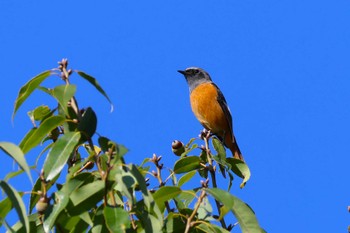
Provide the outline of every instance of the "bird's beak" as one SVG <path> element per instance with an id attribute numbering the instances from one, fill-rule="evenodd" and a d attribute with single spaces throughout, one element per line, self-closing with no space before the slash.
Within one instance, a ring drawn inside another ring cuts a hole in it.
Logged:
<path id="1" fill-rule="evenodd" d="M 185 71 L 181 70 L 178 70 L 178 72 L 184 75 L 185 75 Z"/>

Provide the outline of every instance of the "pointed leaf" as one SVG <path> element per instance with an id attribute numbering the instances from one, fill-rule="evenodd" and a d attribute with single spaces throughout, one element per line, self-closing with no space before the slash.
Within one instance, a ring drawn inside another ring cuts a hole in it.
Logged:
<path id="1" fill-rule="evenodd" d="M 10 181 L 10 179 L 15 177 L 21 174 L 25 173 L 25 171 L 21 169 L 22 170 L 18 170 L 13 172 L 7 173 L 4 179 L 4 181 L 8 182 L 9 179 Z M 35 166 L 30 166 L 29 169 L 34 169 L 37 167 Z"/>
<path id="2" fill-rule="evenodd" d="M 82 116 L 82 118 L 78 125 L 78 130 L 81 131 L 83 136 L 88 139 L 92 137 L 94 134 L 96 130 L 97 126 L 97 118 L 95 113 L 90 106 L 85 111 Z"/>
<path id="3" fill-rule="evenodd" d="M 108 228 L 110 232 L 120 233 L 124 233 L 127 228 L 129 228 L 130 224 L 129 215 L 126 211 L 121 208 L 112 207 L 108 206 L 105 206 L 104 211 L 104 215 L 107 227 Z"/>
<path id="4" fill-rule="evenodd" d="M 91 183 L 85 185 L 77 189 L 71 193 L 70 198 L 72 202 L 73 205 L 76 206 L 84 202 L 90 198 L 92 196 L 104 189 L 105 183 L 104 185 L 104 181 L 100 180 L 98 180 Z"/>
<path id="5" fill-rule="evenodd" d="M 188 156 L 190 157 L 186 157 L 182 158 L 175 163 L 174 169 L 174 173 L 177 174 L 183 173 L 195 170 L 199 168 L 200 168 L 200 158 L 196 156 Z"/>
<path id="6" fill-rule="evenodd" d="M 9 198 L 8 197 L 4 199 L 0 202 L 0 227 L 1 227 L 6 216 L 12 209 L 14 207 L 13 204 Z M 22 198 L 23 194 L 22 192 L 21 192 L 19 194 Z"/>
<path id="7" fill-rule="evenodd" d="M 160 209 L 163 213 L 165 206 L 165 202 L 177 196 L 181 193 L 181 189 L 177 187 L 169 186 L 163 186 L 153 194 L 153 197 Z"/>
<path id="8" fill-rule="evenodd" d="M 52 130 L 61 125 L 65 122 L 65 118 L 61 116 L 52 116 L 47 118 L 42 122 L 38 128 L 33 128 L 22 140 L 19 146 L 22 150 L 24 154 L 28 153 L 30 150 L 40 144 L 41 141 L 45 138 L 47 134 L 49 134 Z"/>
<path id="9" fill-rule="evenodd" d="M 69 195 L 61 191 L 57 191 L 56 193 L 55 191 L 55 197 L 56 201 L 50 214 L 49 215 L 45 214 L 45 219 L 43 225 L 45 232 L 50 232 L 51 229 L 55 223 L 55 222 L 57 218 L 60 214 L 66 207 L 69 201 Z"/>
<path id="10" fill-rule="evenodd" d="M 51 109 L 46 105 L 42 105 L 38 107 L 31 111 L 30 111 L 27 113 L 30 118 L 33 121 L 31 122 L 43 120 L 46 117 L 50 115 L 52 115 Z"/>
<path id="11" fill-rule="evenodd" d="M 243 188 L 248 180 L 249 180 L 251 175 L 250 170 L 246 163 L 245 164 L 242 160 L 233 158 L 227 158 L 226 161 L 227 162 L 231 165 L 231 169 L 235 174 L 243 179 L 242 183 L 240 184 L 240 188 Z"/>
<path id="12" fill-rule="evenodd" d="M 27 163 L 23 153 L 20 148 L 16 145 L 12 143 L 6 142 L 0 142 L 0 149 L 1 149 L 7 154 L 15 160 L 18 164 L 27 174 L 31 182 L 32 183 L 33 183 L 32 178 L 30 171 L 30 169 Z"/>
<path id="13" fill-rule="evenodd" d="M 18 215 L 20 221 L 25 228 L 26 232 L 30 232 L 29 225 L 29 221 L 26 213 L 25 206 L 20 194 L 11 186 L 7 183 L 4 181 L 0 180 L 0 185 L 3 190 L 11 201 Z"/>
<path id="14" fill-rule="evenodd" d="M 74 85 L 60 85 L 51 90 L 52 95 L 58 102 L 61 106 L 63 110 L 67 116 L 69 115 L 67 107 L 70 100 L 74 95 L 76 91 L 76 86 Z"/>
<path id="15" fill-rule="evenodd" d="M 102 88 L 95 78 L 81 71 L 77 71 L 78 74 L 83 78 L 92 84 L 103 96 L 107 99 L 111 106 L 111 113 L 113 110 L 113 105 L 110 99 L 106 93 Z"/>
<path id="16" fill-rule="evenodd" d="M 184 184 L 188 182 L 196 173 L 196 171 L 191 171 L 187 173 L 180 178 L 178 182 L 177 186 L 180 187 Z"/>
<path id="17" fill-rule="evenodd" d="M 260 227 L 256 217 L 255 214 L 250 207 L 239 199 L 228 192 L 227 191 L 216 188 L 212 188 L 210 189 L 206 189 L 206 192 L 211 195 L 217 200 L 222 203 L 225 207 L 230 209 L 237 219 L 239 223 L 242 233 L 260 233 L 264 232 L 262 228 Z"/>
<path id="18" fill-rule="evenodd" d="M 20 90 L 17 98 L 15 102 L 14 111 L 12 115 L 12 119 L 14 119 L 16 113 L 19 108 L 23 103 L 30 95 L 45 79 L 51 75 L 51 71 L 49 70 L 38 75 L 29 81 L 23 86 L 22 86 Z"/>
<path id="19" fill-rule="evenodd" d="M 214 148 L 217 152 L 218 154 L 218 158 L 219 156 L 220 160 L 225 160 L 226 158 L 226 151 L 222 143 L 218 138 L 214 137 L 212 139 L 212 143 Z"/>
<path id="20" fill-rule="evenodd" d="M 56 141 L 48 155 L 45 161 L 43 166 L 44 174 L 45 179 L 48 181 L 52 179 L 58 174 L 59 174 L 68 160 L 71 154 L 74 150 L 75 148 L 78 144 L 81 136 L 80 132 L 70 132 L 65 134 Z"/>

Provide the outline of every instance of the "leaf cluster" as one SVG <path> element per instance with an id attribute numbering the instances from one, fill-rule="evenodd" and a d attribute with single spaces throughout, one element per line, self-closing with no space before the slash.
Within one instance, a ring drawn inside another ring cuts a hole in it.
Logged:
<path id="1" fill-rule="evenodd" d="M 160 156 L 154 155 L 150 158 L 146 158 L 141 165 L 125 162 L 127 150 L 124 146 L 96 133 L 97 125 L 97 117 L 92 107 L 80 108 L 75 98 L 76 86 L 70 83 L 70 75 L 77 75 L 88 81 L 110 102 L 112 111 L 113 106 L 109 98 L 96 79 L 84 72 L 68 69 L 68 61 L 63 59 L 57 68 L 43 72 L 30 80 L 21 88 L 15 103 L 13 118 L 21 106 L 35 90 L 40 90 L 56 100 L 57 105 L 52 107 L 41 105 L 27 113 L 33 125 L 18 146 L 8 142 L 0 142 L 0 148 L 19 165 L 20 170 L 8 174 L 4 180 L 0 180 L 0 186 L 6 196 L 0 203 L 0 226 L 6 227 L 9 232 L 167 232 L 228 232 L 238 225 L 243 232 L 265 232 L 260 226 L 252 209 L 237 197 L 230 193 L 234 175 L 243 178 L 240 186 L 242 189 L 250 177 L 249 168 L 244 162 L 233 158 L 226 158 L 226 152 L 220 141 L 206 132 L 201 133 L 200 141 L 205 145 L 199 146 L 195 143 L 196 139 L 192 139 L 185 145 L 179 141 L 173 141 L 172 148 L 174 155 L 179 156 L 172 168 L 165 168 Z M 33 185 L 30 191 L 17 191 L 8 180 L 23 173 L 27 174 Z M 65 83 L 52 88 L 42 87 L 42 83 L 49 77 L 58 77 Z M 25 156 L 35 148 L 42 148 L 34 165 L 29 166 Z M 218 188 L 216 181 L 218 174 L 229 177 L 229 184 L 227 189 Z M 18 222 L 10 226 L 5 218 L 12 209 L 18 214 Z M 205 179 L 198 182 L 198 187 L 184 188 L 196 178 Z M 34 169 L 40 170 L 39 176 L 34 181 L 30 172 Z M 228 225 L 225 220 L 229 213 L 233 214 L 236 220 L 231 219 Z M 25 194 L 30 195 L 30 201 L 27 205 L 22 199 Z M 42 165 L 38 162 L 41 156 L 46 157 Z M 216 154 L 211 152 L 209 145 L 210 140 Z M 198 155 L 192 154 L 199 151 Z"/>

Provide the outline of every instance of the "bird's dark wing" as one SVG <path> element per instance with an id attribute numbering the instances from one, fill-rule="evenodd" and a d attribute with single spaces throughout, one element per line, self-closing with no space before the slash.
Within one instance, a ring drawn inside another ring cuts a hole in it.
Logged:
<path id="1" fill-rule="evenodd" d="M 231 134 L 231 138 L 233 137 L 232 132 L 233 134 L 232 123 L 232 118 L 231 113 L 229 109 L 225 98 L 223 94 L 216 84 L 213 83 L 213 84 L 217 89 L 218 94 L 217 99 L 226 117 L 227 122 L 229 126 L 230 132 L 224 132 Z"/>

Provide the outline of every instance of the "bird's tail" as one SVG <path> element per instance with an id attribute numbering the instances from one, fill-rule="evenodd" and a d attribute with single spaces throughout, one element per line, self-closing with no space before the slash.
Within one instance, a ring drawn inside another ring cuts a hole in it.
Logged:
<path id="1" fill-rule="evenodd" d="M 232 141 L 228 142 L 225 143 L 232 153 L 233 157 L 237 159 L 239 159 L 243 161 L 244 161 L 243 155 L 242 154 L 239 148 L 236 140 L 234 136 L 232 137 Z"/>

